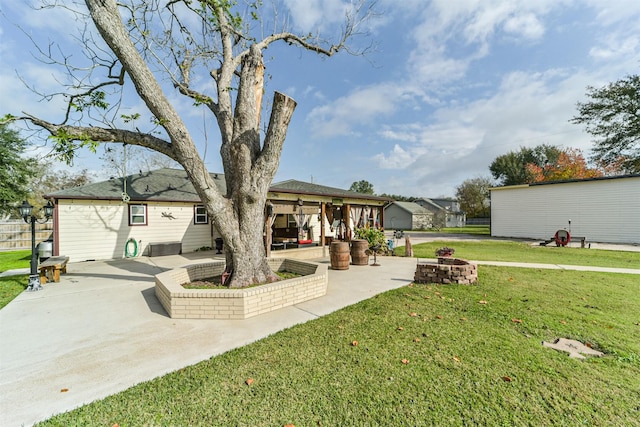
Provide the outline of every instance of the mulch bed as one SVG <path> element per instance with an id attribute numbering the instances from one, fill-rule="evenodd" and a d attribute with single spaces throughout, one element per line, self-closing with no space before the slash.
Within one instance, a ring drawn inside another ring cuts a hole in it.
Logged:
<path id="1" fill-rule="evenodd" d="M 183 288 L 188 289 L 228 289 L 228 286 L 222 284 L 222 275 L 218 275 L 211 277 L 202 279 L 191 282 L 184 283 L 182 284 Z M 275 272 L 280 278 L 280 280 L 283 280 L 301 276 L 300 274 L 284 271 Z M 249 287 L 258 286 L 262 284 L 262 283 L 253 285 Z"/>

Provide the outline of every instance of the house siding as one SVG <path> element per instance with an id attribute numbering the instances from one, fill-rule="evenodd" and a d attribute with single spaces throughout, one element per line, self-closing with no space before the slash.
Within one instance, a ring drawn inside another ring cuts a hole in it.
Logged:
<path id="1" fill-rule="evenodd" d="M 60 199 L 58 203 L 58 219 L 57 230 L 60 236 L 57 250 L 57 254 L 69 256 L 71 262 L 90 260 L 116 259 L 125 257 L 125 246 L 127 241 L 132 238 L 138 241 L 138 255 L 147 255 L 149 250 L 149 243 L 180 241 L 184 252 L 189 252 L 204 246 L 212 246 L 211 228 L 209 224 L 194 225 L 194 204 L 178 202 L 146 202 L 147 210 L 147 225 L 129 226 L 128 205 L 117 201 L 73 200 Z"/>
<path id="2" fill-rule="evenodd" d="M 386 207 L 384 212 L 384 228 L 391 229 L 410 230 L 412 227 L 412 217 L 410 213 L 403 209 L 393 204 Z"/>
<path id="3" fill-rule="evenodd" d="M 570 231 L 572 236 L 586 237 L 588 241 L 599 242 L 636 244 L 640 243 L 640 176 L 613 179 L 593 180 L 542 185 L 505 187 L 491 190 L 491 236 L 543 239 L 551 238 L 558 229 L 568 228 L 571 219 Z"/>

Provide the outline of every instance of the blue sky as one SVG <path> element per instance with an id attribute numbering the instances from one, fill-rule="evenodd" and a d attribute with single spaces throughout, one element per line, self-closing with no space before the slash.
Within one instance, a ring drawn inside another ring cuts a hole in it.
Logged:
<path id="1" fill-rule="evenodd" d="M 592 138 L 580 127 L 568 122 L 576 114 L 575 102 L 584 101 L 586 87 L 602 85 L 640 71 L 640 0 L 436 0 L 379 0 L 376 9 L 380 14 L 369 21 L 369 36 L 353 40 L 356 47 L 374 43 L 376 48 L 363 57 L 342 53 L 328 59 L 285 45 L 276 45 L 264 52 L 268 75 L 267 96 L 277 90 L 291 95 L 298 103 L 286 140 L 276 181 L 294 179 L 343 188 L 363 179 L 372 182 L 375 192 L 428 197 L 451 196 L 465 179 L 489 175 L 488 166 L 495 157 L 523 146 L 546 144 L 579 148 L 588 156 Z M 73 29 L 79 24 L 66 10 L 33 10 L 24 2 L 3 2 L 0 29 L 0 112 L 18 114 L 23 110 L 56 122 L 61 118 L 61 104 L 46 103 L 24 86 L 16 72 L 36 82 L 40 90 L 52 92 L 59 72 L 34 59 L 35 47 L 16 24 L 43 45 L 54 40 L 73 50 Z M 336 0 L 283 0 L 280 15 L 289 14 L 291 26 L 305 33 L 319 30 L 328 36 L 340 25 L 345 1 Z M 210 171 L 220 171 L 218 136 L 213 119 L 176 97 L 177 103 L 184 106 L 195 139 L 208 144 L 206 158 Z M 99 171 L 104 167 L 96 155 L 82 153 L 75 167 Z"/>

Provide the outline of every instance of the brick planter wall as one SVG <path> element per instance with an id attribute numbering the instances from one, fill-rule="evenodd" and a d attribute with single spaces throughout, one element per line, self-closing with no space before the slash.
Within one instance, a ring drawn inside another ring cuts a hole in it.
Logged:
<path id="1" fill-rule="evenodd" d="M 241 319 L 247 318 L 325 295 L 327 291 L 328 281 L 327 266 L 307 261 L 292 259 L 273 258 L 268 260 L 270 267 L 275 271 L 287 271 L 303 274 L 303 276 L 245 289 L 184 289 L 181 284 L 222 274 L 226 265 L 224 261 L 192 265 L 163 272 L 155 276 L 155 294 L 171 318 Z"/>
<path id="2" fill-rule="evenodd" d="M 415 283 L 468 284 L 473 284 L 477 282 L 477 265 L 465 260 L 456 258 L 440 257 L 437 263 L 418 261 L 414 278 Z"/>

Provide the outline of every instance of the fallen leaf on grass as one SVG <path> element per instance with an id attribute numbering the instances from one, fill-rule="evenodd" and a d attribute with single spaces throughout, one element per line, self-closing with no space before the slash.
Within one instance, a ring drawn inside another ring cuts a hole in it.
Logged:
<path id="1" fill-rule="evenodd" d="M 477 303 L 482 304 L 486 304 L 489 303 L 485 300 L 481 300 Z"/>
<path id="2" fill-rule="evenodd" d="M 417 313 L 413 312 L 412 311 L 409 315 L 412 317 L 417 317 L 418 315 Z"/>
<path id="3" fill-rule="evenodd" d="M 120 424 L 116 423 L 111 426 L 112 427 L 119 427 L 119 425 Z"/>
<path id="4" fill-rule="evenodd" d="M 351 345 L 355 347 L 356 346 L 358 345 L 358 341 L 354 340 L 355 341 L 352 341 Z"/>
<path id="5" fill-rule="evenodd" d="M 254 382 L 254 379 L 253 378 L 249 378 L 245 381 L 246 385 L 250 385 L 249 386 Z"/>
<path id="6" fill-rule="evenodd" d="M 295 427 L 295 425 L 293 424 L 287 424 L 283 427 Z"/>
<path id="7" fill-rule="evenodd" d="M 510 320 L 515 323 L 523 323 L 523 321 L 521 319 L 513 318 Z"/>
<path id="8" fill-rule="evenodd" d="M 468 319 L 464 317 L 460 318 L 461 321 L 467 321 Z"/>
<path id="9" fill-rule="evenodd" d="M 413 339 L 413 342 L 417 342 L 416 343 L 421 341 L 420 338 L 416 337 Z"/>
<path id="10" fill-rule="evenodd" d="M 399 331 L 403 331 L 404 329 L 404 328 L 400 326 L 396 329 Z"/>
<path id="11" fill-rule="evenodd" d="M 432 298 L 430 297 L 432 296 L 426 296 L 423 298 L 428 299 Z"/>
<path id="12" fill-rule="evenodd" d="M 437 315 L 436 318 L 439 319 L 443 319 L 443 316 L 439 315 Z"/>
<path id="13" fill-rule="evenodd" d="M 511 382 L 512 380 L 512 378 L 508 376 L 504 376 L 502 377 L 503 381 L 507 382 Z"/>
<path id="14" fill-rule="evenodd" d="M 560 322 L 561 324 L 565 324 L 568 323 L 564 320 L 561 320 Z"/>
<path id="15" fill-rule="evenodd" d="M 461 361 L 460 358 L 459 358 L 455 356 L 454 355 L 453 359 L 455 362 L 459 362 Z"/>
<path id="16" fill-rule="evenodd" d="M 435 295 L 440 295 L 440 292 L 436 292 L 438 291 L 434 292 Z"/>
<path id="17" fill-rule="evenodd" d="M 402 363 L 405 364 L 409 364 L 409 360 L 407 359 L 402 359 Z"/>

